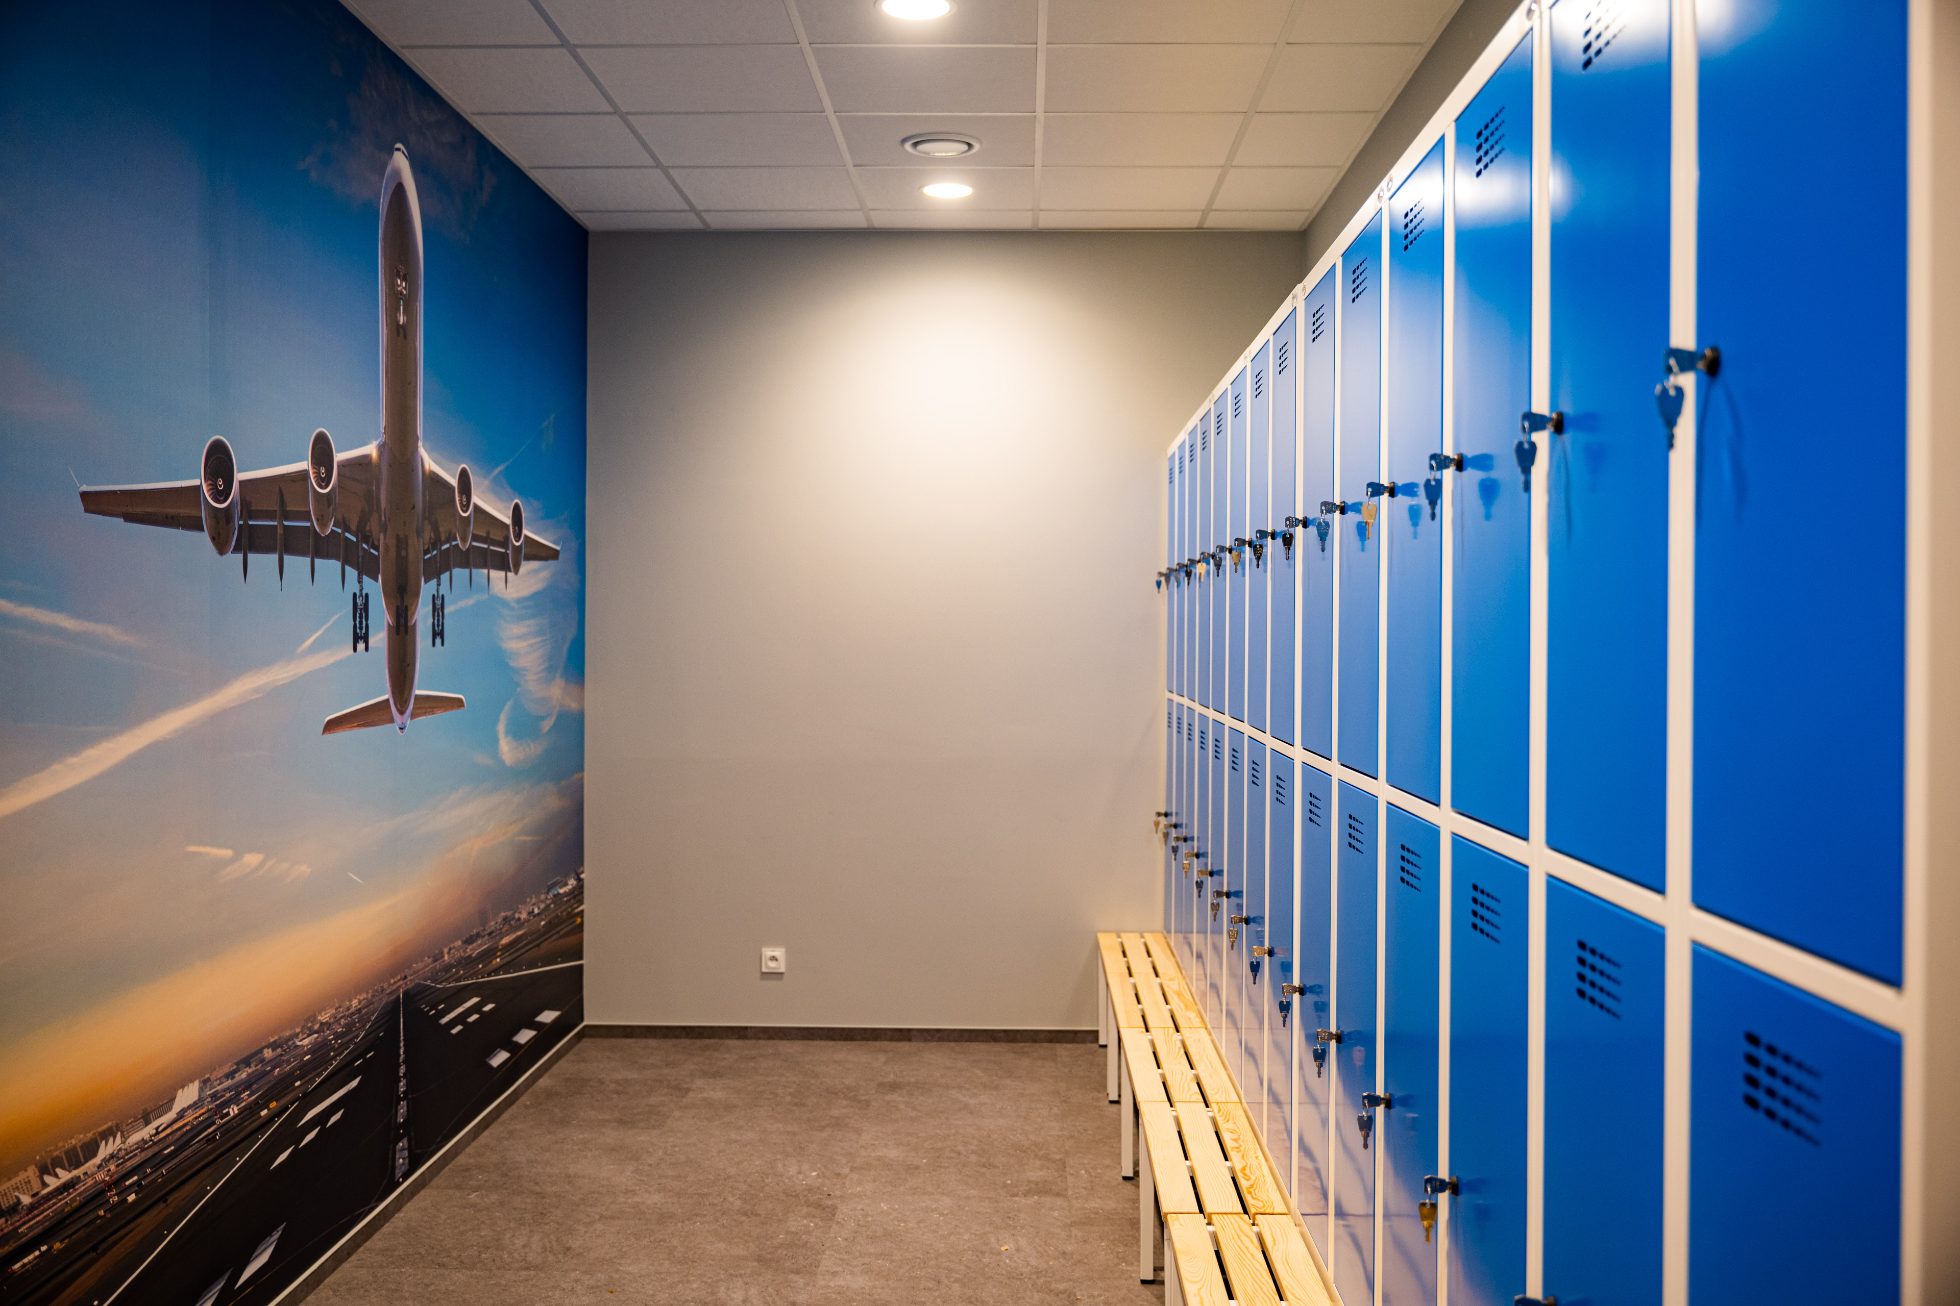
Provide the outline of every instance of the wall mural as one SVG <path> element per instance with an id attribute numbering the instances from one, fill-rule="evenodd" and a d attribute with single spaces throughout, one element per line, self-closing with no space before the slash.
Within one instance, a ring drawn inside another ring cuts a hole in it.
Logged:
<path id="1" fill-rule="evenodd" d="M 0 1301 L 270 1302 L 582 1021 L 585 233 L 332 0 L 93 1 L 8 8 L 0 20 L 0 799 Z"/>

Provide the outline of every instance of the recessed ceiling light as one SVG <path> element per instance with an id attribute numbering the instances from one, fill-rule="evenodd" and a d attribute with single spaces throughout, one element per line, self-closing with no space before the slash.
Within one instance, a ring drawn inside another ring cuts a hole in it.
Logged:
<path id="1" fill-rule="evenodd" d="M 954 8 L 950 0 L 880 0 L 878 7 L 888 16 L 907 21 L 923 21 L 943 17 Z"/>
<path id="2" fill-rule="evenodd" d="M 948 181 L 927 184 L 921 188 L 922 192 L 929 197 L 941 200 L 954 200 L 967 198 L 973 194 L 973 188 L 963 183 Z"/>
<path id="3" fill-rule="evenodd" d="M 977 139 L 959 133 L 931 132 L 917 134 L 903 138 L 901 144 L 909 152 L 931 158 L 952 158 L 965 156 L 977 150 L 979 143 Z"/>

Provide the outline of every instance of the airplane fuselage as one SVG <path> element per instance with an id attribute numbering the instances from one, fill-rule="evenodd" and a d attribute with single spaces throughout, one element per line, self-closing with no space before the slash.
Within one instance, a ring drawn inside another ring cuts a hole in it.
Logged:
<path id="1" fill-rule="evenodd" d="M 421 441 L 422 419 L 423 250 L 419 202 L 406 154 L 397 146 L 383 179 L 380 212 L 381 435 L 377 447 L 378 521 L 367 524 L 376 539 L 381 600 L 385 606 L 385 652 L 391 711 L 398 729 L 405 730 L 414 704 L 418 651 L 415 630 L 423 583 L 424 464 Z"/>

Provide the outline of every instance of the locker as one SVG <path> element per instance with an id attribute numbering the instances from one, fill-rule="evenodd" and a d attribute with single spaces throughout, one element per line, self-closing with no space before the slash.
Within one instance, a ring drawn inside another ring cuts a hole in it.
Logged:
<path id="1" fill-rule="evenodd" d="M 1338 1023 L 1323 1036 L 1333 1068 L 1333 1109 L 1336 1147 L 1333 1194 L 1333 1271 L 1342 1301 L 1367 1303 L 1374 1299 L 1374 1226 L 1377 1152 L 1357 1121 L 1374 1116 L 1368 1105 L 1376 1090 L 1377 800 L 1366 792 L 1341 782 L 1337 866 L 1337 966 L 1334 1020 Z"/>
<path id="2" fill-rule="evenodd" d="M 1248 437 L 1247 432 L 1247 370 L 1242 368 L 1234 377 L 1229 388 L 1228 480 L 1225 489 L 1229 509 L 1220 543 L 1226 547 L 1229 606 L 1226 673 L 1227 708 L 1233 719 L 1243 722 L 1246 718 L 1245 662 L 1247 595 L 1251 558 L 1246 550 Z"/>
<path id="3" fill-rule="evenodd" d="M 1442 911 L 1438 827 L 1390 803 L 1385 828 L 1386 870 L 1384 993 L 1381 1052 L 1385 1106 L 1376 1112 L 1375 1128 L 1381 1151 L 1382 1287 L 1384 1300 L 1398 1304 L 1434 1301 L 1437 1288 L 1437 1243 L 1423 1229 L 1417 1208 L 1425 1198 L 1424 1177 L 1438 1174 L 1438 1129 L 1440 1102 L 1439 934 Z"/>
<path id="4" fill-rule="evenodd" d="M 1196 533 L 1193 554 L 1200 562 L 1194 569 L 1195 647 L 1193 697 L 1200 706 L 1212 707 L 1211 676 L 1214 663 L 1211 644 L 1212 604 L 1211 599 L 1216 573 L 1209 560 L 1213 536 L 1212 484 L 1214 480 L 1212 461 L 1213 438 L 1210 422 L 1202 418 L 1198 426 L 1196 471 L 1194 485 Z"/>
<path id="5" fill-rule="evenodd" d="M 1381 270 L 1382 217 L 1378 215 L 1343 253 L 1340 266 L 1345 297 L 1341 327 L 1339 422 L 1339 498 L 1322 513 L 1331 513 L 1340 538 L 1339 705 L 1338 761 L 1371 777 L 1378 773 L 1378 709 L 1380 546 L 1379 501 L 1369 498 L 1367 487 L 1380 478 Z"/>
<path id="6" fill-rule="evenodd" d="M 1689 1201 L 1689 1294 L 1694 1301 L 1898 1301 L 1900 1291 L 1901 1043 L 1897 1034 L 1698 945 L 1693 960 Z"/>
<path id="7" fill-rule="evenodd" d="M 1204 897 L 1205 907 L 1201 922 L 1206 960 L 1206 1017 L 1211 1029 L 1221 1029 L 1224 976 L 1222 945 L 1224 902 L 1231 897 L 1236 877 L 1236 860 L 1242 848 L 1243 798 L 1239 770 L 1244 736 L 1215 722 L 1212 728 L 1213 821 L 1215 853 Z"/>
<path id="8" fill-rule="evenodd" d="M 1527 835 L 1530 478 L 1549 434 L 1523 435 L 1520 416 L 1530 407 L 1532 231 L 1532 46 L 1524 38 L 1456 121 L 1454 187 L 1453 428 L 1454 462 L 1452 678 L 1452 805 L 1460 812 L 1521 837 Z"/>
<path id="9" fill-rule="evenodd" d="M 1161 575 L 1157 587 L 1165 599 L 1165 651 L 1164 663 L 1165 685 L 1167 693 L 1176 692 L 1176 626 L 1174 616 L 1174 592 L 1167 575 Z M 1167 461 L 1165 568 L 1169 566 L 1177 535 L 1176 470 L 1178 451 L 1174 450 Z"/>
<path id="10" fill-rule="evenodd" d="M 1212 430 L 1211 489 L 1212 533 L 1208 547 L 1213 550 L 1214 579 L 1211 585 L 1211 680 L 1209 705 L 1219 712 L 1228 712 L 1229 608 L 1231 565 L 1227 546 L 1231 540 L 1228 494 L 1230 480 L 1229 437 L 1227 422 L 1228 393 L 1221 392 L 1215 401 Z"/>
<path id="11" fill-rule="evenodd" d="M 1390 197 L 1388 340 L 1382 387 L 1389 396 L 1383 475 L 1367 496 L 1376 501 L 1387 567 L 1387 619 L 1386 774 L 1391 785 L 1435 803 L 1440 800 L 1441 550 L 1441 478 L 1429 460 L 1442 449 L 1442 381 L 1444 234 L 1443 142 L 1439 140 Z"/>
<path id="12" fill-rule="evenodd" d="M 1301 391 L 1302 506 L 1308 519 L 1295 544 L 1301 575 L 1300 664 L 1301 744 L 1324 758 L 1333 759 L 1334 626 L 1335 562 L 1340 545 L 1336 525 L 1344 519 L 1327 513 L 1321 506 L 1335 498 L 1336 329 L 1339 271 L 1330 267 L 1304 302 Z"/>
<path id="13" fill-rule="evenodd" d="M 1175 891 L 1179 877 L 1177 866 L 1180 848 L 1171 841 L 1177 832 L 1174 822 L 1178 821 L 1178 774 L 1180 758 L 1179 741 L 1182 708 L 1171 700 L 1167 700 L 1165 706 L 1166 746 L 1164 766 L 1164 796 L 1160 807 L 1170 815 L 1163 817 L 1161 870 L 1163 881 L 1163 929 L 1168 932 L 1174 931 L 1175 910 L 1178 904 Z"/>
<path id="14" fill-rule="evenodd" d="M 1198 499 L 1199 473 L 1199 453 L 1205 424 L 1201 420 L 1186 437 L 1186 463 L 1184 471 L 1182 529 L 1184 538 L 1180 556 L 1188 561 L 1195 560 L 1199 548 Z M 1180 692 L 1188 699 L 1197 699 L 1197 667 L 1198 597 L 1203 593 L 1194 567 L 1187 570 L 1182 591 L 1184 644 L 1182 656 L 1183 684 Z"/>
<path id="15" fill-rule="evenodd" d="M 1186 966 L 1189 970 L 1194 997 L 1201 1000 L 1206 991 L 1208 959 L 1203 945 L 1211 867 L 1214 861 L 1211 740 L 1212 728 L 1209 718 L 1198 712 L 1196 719 L 1196 742 L 1193 773 L 1195 834 L 1193 872 L 1189 879 L 1190 890 Z"/>
<path id="16" fill-rule="evenodd" d="M 1268 647 L 1267 622 L 1273 559 L 1280 549 L 1267 543 L 1264 533 L 1270 525 L 1271 393 L 1270 365 L 1271 341 L 1261 345 L 1249 370 L 1248 397 L 1248 491 L 1247 528 L 1243 535 L 1250 541 L 1243 556 L 1246 600 L 1246 721 L 1251 728 L 1264 731 L 1268 721 L 1267 651 Z"/>
<path id="17" fill-rule="evenodd" d="M 1264 1089 L 1254 1113 L 1269 1150 L 1285 1178 L 1293 1153 L 1294 1046 L 1295 1042 L 1294 998 L 1284 987 L 1298 982 L 1298 880 L 1300 868 L 1295 828 L 1296 800 L 1296 763 L 1275 748 L 1269 758 L 1267 883 L 1260 942 L 1271 950 L 1263 961 L 1256 955 L 1249 960 L 1253 991 L 1265 1030 L 1260 1058 Z"/>
<path id="18" fill-rule="evenodd" d="M 1256 740 L 1247 738 L 1245 845 L 1241 898 L 1234 902 L 1237 929 L 1226 932 L 1229 970 L 1234 977 L 1231 993 L 1230 1026 L 1237 1032 L 1237 1060 L 1233 1065 L 1247 1109 L 1257 1112 L 1265 1091 L 1263 1049 L 1265 1032 L 1263 991 L 1257 983 L 1260 958 L 1252 950 L 1265 944 L 1268 883 L 1267 837 L 1271 822 L 1267 747 Z"/>
<path id="19" fill-rule="evenodd" d="M 1300 886 L 1297 900 L 1299 948 L 1296 977 L 1301 989 L 1291 1020 L 1299 1083 L 1294 1200 L 1303 1215 L 1322 1216 L 1329 1212 L 1329 1178 L 1331 1171 L 1328 1129 L 1334 1082 L 1327 1060 L 1331 1045 L 1317 1041 L 1316 1031 L 1331 1028 L 1334 828 L 1333 780 L 1327 773 L 1307 764 L 1299 769 L 1300 835 Z"/>
<path id="20" fill-rule="evenodd" d="M 1304 544 L 1303 532 L 1293 524 L 1299 517 L 1296 329 L 1298 309 L 1286 315 L 1271 341 L 1271 455 L 1269 528 L 1283 537 L 1267 542 L 1265 566 L 1270 574 L 1269 732 L 1281 743 L 1296 742 L 1297 677 L 1295 623 L 1298 595 L 1300 551 Z"/>
<path id="21" fill-rule="evenodd" d="M 1183 779 L 1187 814 L 1185 833 L 1190 839 L 1184 850 L 1191 858 L 1189 869 L 1180 858 L 1180 932 L 1176 944 L 1181 963 L 1195 983 L 1198 972 L 1193 945 L 1195 918 L 1191 888 L 1204 861 L 1200 836 L 1204 823 L 1202 768 L 1204 754 L 1199 732 L 1202 719 L 1196 712 L 1187 708 L 1185 720 L 1184 758 L 1185 764 Z"/>
<path id="22" fill-rule="evenodd" d="M 1695 588 L 1694 897 L 1701 906 L 1896 985 L 1902 978 L 1905 607 L 1905 513 L 1899 508 L 1861 513 L 1848 533 L 1820 532 L 1811 506 L 1840 466 L 1861 485 L 1900 487 L 1906 482 L 1907 3 L 1733 1 L 1700 14 L 1700 160 L 1697 339 L 1674 344 L 1719 347 L 1722 366 L 1700 402 Z M 1856 263 L 1820 286 L 1789 274 L 1792 259 L 1841 250 Z M 1852 763 L 1834 771 L 1829 803 L 1817 803 L 1812 757 L 1820 740 Z M 1855 340 L 1855 353 L 1832 358 L 1818 331 Z"/>
<path id="23" fill-rule="evenodd" d="M 1546 957 L 1543 1282 L 1545 1294 L 1598 1306 L 1650 1306 L 1661 1299 L 1664 1012 L 1664 940 L 1660 927 L 1554 878 L 1547 884 Z M 1776 1300 L 1746 1293 L 1736 1301 Z"/>
<path id="24" fill-rule="evenodd" d="M 1665 755 L 1668 435 L 1656 411 L 1654 388 L 1668 335 L 1670 202 L 1670 82 L 1668 0 L 1560 0 L 1551 10 L 1550 378 L 1552 407 L 1563 415 L 1563 434 L 1549 434 L 1542 457 L 1549 480 L 1547 838 L 1555 848 L 1657 890 L 1663 889 Z"/>
<path id="25" fill-rule="evenodd" d="M 1449 1207 L 1449 1297 L 1454 1306 L 1509 1306 L 1526 1284 L 1526 1198 L 1529 906 L 1527 870 L 1523 865 L 1457 836 L 1452 839 L 1450 1010 L 1450 1151 L 1447 1172 L 1458 1180 L 1455 1194 L 1438 1199 Z"/>

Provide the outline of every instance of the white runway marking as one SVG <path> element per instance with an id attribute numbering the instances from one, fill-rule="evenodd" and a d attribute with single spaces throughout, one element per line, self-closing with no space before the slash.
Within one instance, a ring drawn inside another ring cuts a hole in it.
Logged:
<path id="1" fill-rule="evenodd" d="M 535 1035 L 536 1031 L 527 1028 L 518 1030 L 513 1036 L 513 1041 L 521 1046 L 529 1042 Z"/>
<path id="2" fill-rule="evenodd" d="M 289 1147 L 281 1152 L 269 1169 L 275 1169 L 287 1159 L 295 1149 L 293 1147 Z"/>
<path id="3" fill-rule="evenodd" d="M 300 1124 L 304 1125 L 329 1107 L 338 1100 L 349 1092 L 361 1082 L 361 1078 L 357 1076 L 324 1100 L 313 1107 L 303 1115 Z"/>
<path id="4" fill-rule="evenodd" d="M 488 1064 L 493 1068 L 498 1067 L 510 1058 L 510 1052 L 500 1049 L 488 1058 Z"/>
<path id="5" fill-rule="evenodd" d="M 472 1023 L 479 1019 L 482 1013 L 475 1013 L 468 1017 L 467 1021 L 464 1023 Z"/>
<path id="6" fill-rule="evenodd" d="M 302 1148 L 313 1140 L 318 1135 L 321 1127 L 317 1126 L 304 1136 L 298 1146 Z"/>
<path id="7" fill-rule="evenodd" d="M 488 1012 L 495 1009 L 497 1004 L 494 1002 L 486 1002 L 482 1008 L 483 1012 Z"/>
<path id="8" fill-rule="evenodd" d="M 344 1110 L 338 1110 L 328 1119 L 327 1126 L 330 1127 L 338 1121 L 344 1113 Z"/>
<path id="9" fill-rule="evenodd" d="M 475 997 L 470 997 L 439 1019 L 441 1024 L 449 1024 L 471 1007 L 476 1005 L 481 999 Z"/>
<path id="10" fill-rule="evenodd" d="M 221 1276 L 219 1280 L 210 1286 L 197 1302 L 196 1306 L 212 1306 L 224 1287 L 228 1276 L 228 1271 L 227 1275 Z"/>
<path id="11" fill-rule="evenodd" d="M 557 1019 L 562 1013 L 557 1010 L 544 1010 L 535 1018 L 538 1025 L 548 1025 Z"/>
<path id="12" fill-rule="evenodd" d="M 462 1026 L 460 1024 L 452 1028 L 448 1031 L 453 1035 L 460 1034 L 462 1030 Z"/>
<path id="13" fill-rule="evenodd" d="M 240 1274 L 237 1282 L 240 1287 L 259 1269 L 269 1260 L 284 1228 L 283 1223 L 279 1228 L 275 1229 L 258 1247 Z"/>

